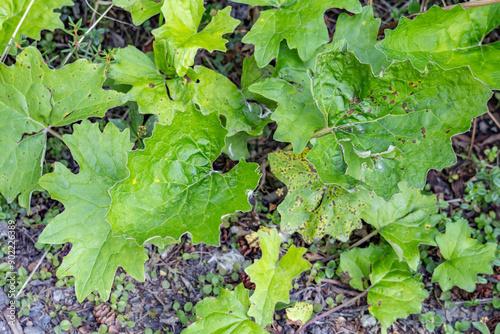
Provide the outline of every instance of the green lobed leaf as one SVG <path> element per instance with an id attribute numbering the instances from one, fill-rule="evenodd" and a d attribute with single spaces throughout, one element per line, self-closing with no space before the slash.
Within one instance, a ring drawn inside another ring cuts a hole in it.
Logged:
<path id="1" fill-rule="evenodd" d="M 105 69 L 103 65 L 91 64 L 85 60 L 81 60 L 57 70 L 50 70 L 44 62 L 40 53 L 36 48 L 28 47 L 16 58 L 16 64 L 10 67 L 0 64 L 0 112 L 3 116 L 0 120 L 0 145 L 3 150 L 0 156 L 0 191 L 10 204 L 20 193 L 19 204 L 29 210 L 31 192 L 37 188 L 37 182 L 41 176 L 47 133 L 50 128 L 67 125 L 86 118 L 104 116 L 107 109 L 123 104 L 127 101 L 126 96 L 116 92 L 103 90 L 102 85 L 105 79 L 104 74 Z"/>
<path id="2" fill-rule="evenodd" d="M 418 248 L 420 244 L 436 246 L 435 237 L 438 231 L 434 226 L 442 219 L 441 215 L 436 215 L 438 209 L 436 195 L 428 196 L 422 195 L 420 190 L 407 187 L 407 183 L 403 181 L 398 184 L 400 190 L 397 194 L 393 195 L 389 201 L 377 196 L 366 200 L 366 209 L 361 213 L 361 217 L 366 222 L 378 229 L 380 234 L 390 244 L 397 255 L 400 261 L 405 260 L 411 269 L 416 271 L 420 262 L 420 253 Z"/>
<path id="3" fill-rule="evenodd" d="M 431 7 L 427 12 L 419 15 L 413 21 L 403 17 L 395 30 L 385 30 L 386 38 L 376 46 L 391 59 L 401 60 L 410 59 L 416 68 L 423 70 L 429 61 L 437 63 L 442 67 L 448 69 L 464 66 L 470 66 L 474 76 L 486 83 L 492 89 L 500 89 L 500 42 L 484 45 L 482 41 L 486 35 L 500 24 L 500 4 L 493 4 L 487 6 L 465 9 L 458 5 L 448 10 L 435 6 Z"/>
<path id="4" fill-rule="evenodd" d="M 73 2 L 69 0 L 46 0 L 42 1 L 34 1 L 20 28 L 15 37 L 15 41 L 19 43 L 19 39 L 22 34 L 38 41 L 41 37 L 40 32 L 45 29 L 53 31 L 58 28 L 64 28 L 64 24 L 59 19 L 60 14 L 53 11 L 64 6 L 72 6 Z M 29 0 L 2 0 L 0 3 L 0 55 L 4 52 L 7 44 L 12 44 L 11 39 L 16 29 L 27 9 L 31 1 Z"/>
<path id="5" fill-rule="evenodd" d="M 192 98 L 193 92 L 191 87 L 184 78 L 168 79 L 158 70 L 153 60 L 132 45 L 125 48 L 116 50 L 114 54 L 114 60 L 111 64 L 108 71 L 108 77 L 114 80 L 115 84 L 131 85 L 132 87 L 127 93 L 131 101 L 136 101 L 139 107 L 139 112 L 143 114 L 154 114 L 158 115 L 160 124 L 171 124 L 176 112 L 186 110 L 187 104 Z"/>
<path id="6" fill-rule="evenodd" d="M 368 293 L 367 298 L 370 305 L 369 310 L 374 317 L 378 319 L 384 329 L 388 328 L 397 318 L 406 318 L 409 314 L 421 312 L 423 300 L 427 298 L 429 294 L 424 288 L 424 284 L 414 277 L 407 264 L 403 262 L 399 262 L 398 256 L 391 250 L 386 247 L 386 252 L 378 261 L 374 263 L 371 275 L 370 274 L 371 287 Z"/>
<path id="7" fill-rule="evenodd" d="M 385 252 L 385 248 L 371 244 L 366 248 L 356 247 L 346 252 L 341 253 L 340 258 L 340 263 L 337 272 L 343 282 L 347 283 L 357 290 L 363 291 L 368 286 L 363 283 L 368 282 L 371 271 L 372 264 L 376 262 Z"/>
<path id="8" fill-rule="evenodd" d="M 248 146 L 247 141 L 253 138 L 257 138 L 257 136 L 253 136 L 249 135 L 245 132 L 239 132 L 232 136 L 227 136 L 225 139 L 225 145 L 222 151 L 223 153 L 227 154 L 230 159 L 233 160 L 247 159 L 250 158 L 250 154 L 248 150 Z"/>
<path id="9" fill-rule="evenodd" d="M 466 219 L 460 219 L 454 223 L 450 222 L 446 223 L 446 232 L 437 236 L 436 241 L 442 255 L 446 261 L 440 264 L 434 271 L 432 278 L 432 282 L 438 282 L 443 291 L 450 290 L 453 286 L 457 286 L 462 289 L 469 292 L 473 292 L 476 287 L 476 277 L 478 273 L 489 274 L 493 273 L 492 267 L 489 263 L 495 259 L 496 245 L 492 243 L 480 244 L 477 240 L 470 237 L 471 230 Z"/>
<path id="10" fill-rule="evenodd" d="M 299 155 L 281 151 L 270 153 L 269 158 L 271 169 L 275 176 L 285 183 L 288 189 L 286 199 L 277 207 L 281 217 L 281 229 L 288 233 L 297 232 L 301 234 L 305 242 L 309 243 L 320 240 L 328 234 L 344 242 L 348 241 L 350 233 L 355 229 L 361 227 L 361 219 L 360 214 L 365 205 L 359 200 L 359 193 L 349 193 L 338 185 L 326 185 L 319 178 L 314 166 L 305 159 L 308 150 Z"/>
<path id="11" fill-rule="evenodd" d="M 254 54 L 250 57 L 244 57 L 241 78 L 241 90 L 243 94 L 247 100 L 253 100 L 266 105 L 270 107 L 275 107 L 275 103 L 271 100 L 267 99 L 260 95 L 250 91 L 250 87 L 254 84 L 272 76 L 275 69 L 272 65 L 268 65 L 263 68 L 259 68 L 256 62 Z"/>
<path id="12" fill-rule="evenodd" d="M 280 54 L 276 62 L 276 68 L 272 78 L 268 78 L 260 81 L 250 86 L 249 91 L 253 93 L 258 94 L 270 100 L 278 102 L 278 106 L 271 116 L 271 119 L 277 122 L 278 127 L 273 137 L 279 141 L 292 143 L 295 154 L 300 154 L 307 145 L 314 132 L 325 127 L 325 117 L 315 104 L 311 91 L 311 80 L 307 73 L 308 69 L 314 67 L 315 57 L 307 62 L 301 60 L 296 50 L 290 50 L 283 41 L 280 48 Z M 329 45 L 322 48 L 318 52 L 325 50 L 331 46 Z"/>
<path id="13" fill-rule="evenodd" d="M 163 2 L 163 0 L 113 0 L 113 4 L 126 10 L 131 13 L 133 23 L 137 26 L 141 25 L 145 21 L 151 17 L 160 13 Z"/>
<path id="14" fill-rule="evenodd" d="M 301 256 L 306 252 L 306 248 L 296 248 L 293 244 L 281 259 L 279 259 L 281 240 L 276 229 L 272 229 L 270 234 L 263 231 L 258 232 L 262 253 L 262 257 L 244 270 L 255 285 L 255 292 L 250 298 L 251 303 L 248 315 L 253 317 L 256 323 L 263 327 L 273 322 L 275 305 L 279 302 L 289 303 L 289 292 L 292 287 L 291 281 L 294 277 L 311 268 L 311 264 Z"/>
<path id="15" fill-rule="evenodd" d="M 111 203 L 111 198 L 108 191 L 114 184 L 127 176 L 126 164 L 127 152 L 131 147 L 128 129 L 121 133 L 114 125 L 108 124 L 103 133 L 99 132 L 99 123 L 92 124 L 88 120 L 79 125 L 75 125 L 73 135 L 64 135 L 64 142 L 71 151 L 73 157 L 79 164 L 79 174 L 74 174 L 60 163 L 56 163 L 54 172 L 44 175 L 39 182 L 44 189 L 48 190 L 52 198 L 64 203 L 65 211 L 53 219 L 43 231 L 37 242 L 48 244 L 72 243 L 71 252 L 64 259 L 57 272 L 58 276 L 75 276 L 75 289 L 78 300 L 82 302 L 92 291 L 97 290 L 104 300 L 108 300 L 116 269 L 121 267 L 138 280 L 144 281 L 144 263 L 147 258 L 142 248 L 135 241 L 112 235 L 111 225 L 104 219 Z"/>
<path id="16" fill-rule="evenodd" d="M 422 282 L 415 278 L 407 264 L 399 261 L 397 254 L 387 245 L 371 245 L 366 248 L 355 248 L 341 254 L 338 272 L 343 280 L 347 280 L 351 286 L 359 290 L 365 290 L 364 281 L 370 281 L 367 298 L 370 305 L 369 310 L 372 315 L 379 320 L 385 330 L 398 318 L 405 318 L 412 313 L 420 313 L 423 300 L 429 296 Z"/>
<path id="17" fill-rule="evenodd" d="M 377 44 L 378 30 L 380 26 L 381 19 L 375 19 L 373 13 L 373 8 L 370 6 L 363 6 L 361 13 L 357 14 L 352 17 L 345 13 L 340 14 L 337 22 L 332 44 L 334 44 L 344 39 L 347 41 L 348 45 L 347 49 L 355 54 L 361 63 L 370 64 L 374 73 L 377 74 L 390 65 L 390 61 L 388 61 L 384 53 L 374 47 Z"/>
<path id="18" fill-rule="evenodd" d="M 469 130 L 471 119 L 487 111 L 486 104 L 491 95 L 490 90 L 474 78 L 468 68 L 445 70 L 432 63 L 422 72 L 415 69 L 409 61 L 393 63 L 381 76 L 374 76 L 369 65 L 361 64 L 352 53 L 345 50 L 345 43 L 338 42 L 335 51 L 319 54 L 313 81 L 314 96 L 320 108 L 328 117 L 329 128 L 324 131 L 327 135 L 316 139 L 315 145 L 307 157 L 316 167 L 320 178 L 327 183 L 336 183 L 348 189 L 361 185 L 387 200 L 398 191 L 397 183 L 405 179 L 410 187 L 423 188 L 428 169 L 441 169 L 457 162 L 450 140 L 451 136 Z"/>
<path id="19" fill-rule="evenodd" d="M 176 116 L 170 127 L 157 124 L 151 138 L 145 140 L 145 150 L 130 152 L 127 166 L 131 175 L 110 190 L 113 200 L 108 217 L 115 234 L 135 239 L 140 244 L 160 238 L 172 238 L 177 240 L 185 233 L 191 233 L 194 243 L 204 242 L 213 245 L 219 245 L 219 227 L 222 222 L 221 217 L 239 210 L 246 211 L 251 209 L 247 196 L 258 184 L 257 164 L 242 161 L 228 173 L 224 174 L 212 169 L 212 162 L 220 155 L 227 132 L 221 125 L 217 113 L 204 116 L 191 104 L 185 112 Z"/>
<path id="20" fill-rule="evenodd" d="M 266 117 L 262 117 L 262 109 L 257 103 L 248 103 L 245 98 L 236 85 L 231 82 L 228 78 L 210 69 L 200 66 L 195 66 L 193 73 L 189 72 L 190 78 L 194 81 L 193 85 L 195 93 L 193 101 L 200 109 L 203 114 L 217 113 L 225 118 L 225 122 L 224 126 L 228 131 L 228 136 L 233 136 L 239 132 L 245 132 L 251 135 L 260 135 L 265 127 L 271 120 Z"/>
<path id="21" fill-rule="evenodd" d="M 240 22 L 230 16 L 231 6 L 227 7 L 220 11 L 202 31 L 198 31 L 199 26 L 204 12 L 203 0 L 170 0 L 165 1 L 161 9 L 166 23 L 162 26 L 152 32 L 157 40 L 165 40 L 165 44 L 168 63 L 173 66 L 180 77 L 184 76 L 188 68 L 194 64 L 194 60 L 197 50 L 201 48 L 205 49 L 212 53 L 215 50 L 226 51 L 225 43 L 228 41 L 221 36 L 232 32 Z"/>
<path id="22" fill-rule="evenodd" d="M 255 323 L 251 319 L 247 314 L 250 304 L 248 296 L 248 292 L 241 283 L 232 291 L 221 289 L 219 295 L 215 298 L 208 297 L 204 299 L 196 305 L 196 312 L 198 320 L 182 331 L 182 334 L 261 334 L 269 333 Z"/>
<path id="23" fill-rule="evenodd" d="M 300 58 L 304 61 L 309 60 L 320 46 L 329 42 L 329 38 L 324 19 L 324 12 L 330 8 L 342 8 L 354 13 L 361 12 L 361 4 L 356 0 L 238 0 L 236 2 L 257 6 L 271 6 L 276 8 L 266 10 L 262 12 L 250 31 L 243 39 L 243 43 L 255 44 L 255 56 L 258 66 L 262 68 L 280 53 L 280 43 L 285 39 L 290 49 L 297 49 Z"/>

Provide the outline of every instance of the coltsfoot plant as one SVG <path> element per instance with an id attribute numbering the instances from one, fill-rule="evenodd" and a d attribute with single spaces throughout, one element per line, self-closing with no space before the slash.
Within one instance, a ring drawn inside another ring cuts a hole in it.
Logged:
<path id="1" fill-rule="evenodd" d="M 136 26 L 161 13 L 161 26 L 154 30 L 154 51 L 145 54 L 133 45 L 111 51 L 105 60 L 79 60 L 55 69 L 49 68 L 34 45 L 21 50 L 13 46 L 21 35 L 39 40 L 41 30 L 64 27 L 53 10 L 72 3 L 66 0 L 7 0 L 0 3 L 0 52 L 13 54 L 11 67 L 0 63 L 0 192 L 9 203 L 16 200 L 29 211 L 32 191 L 45 190 L 66 209 L 51 221 L 37 241 L 47 244 L 72 243 L 72 248 L 58 269 L 58 276 L 75 276 L 76 295 L 81 302 L 95 290 L 107 301 L 118 266 L 138 280 L 144 280 L 145 244 L 163 245 L 179 241 L 184 234 L 190 234 L 194 243 L 219 244 L 221 217 L 251 208 L 248 200 L 260 179 L 258 164 L 248 162 L 247 139 L 261 136 L 268 123 L 276 122 L 275 140 L 291 143 L 286 149 L 268 154 L 271 170 L 289 189 L 279 208 L 282 232 L 298 232 L 307 244 L 328 237 L 347 243 L 353 231 L 369 223 L 381 241 L 341 253 L 337 274 L 367 297 L 371 312 L 384 330 L 396 320 L 421 311 L 422 302 L 429 294 L 417 272 L 421 264 L 420 244 L 438 247 L 443 258 L 431 277 L 445 291 L 457 286 L 469 292 L 475 289 L 477 274 L 491 274 L 497 245 L 473 240 L 467 220 L 446 223 L 444 234 L 435 227 L 444 217 L 438 214 L 437 197 L 421 195 L 428 170 L 449 167 L 457 161 L 449 138 L 469 129 L 472 119 L 486 112 L 492 89 L 500 89 L 500 42 L 485 44 L 483 38 L 500 24 L 500 4 L 465 9 L 459 5 L 447 10 L 435 6 L 411 20 L 403 17 L 394 30 L 385 30 L 385 38 L 377 42 L 381 19 L 374 19 L 373 9 L 355 0 L 235 0 L 242 3 L 266 8 L 242 41 L 255 45 L 254 55 L 244 60 L 240 87 L 214 70 L 193 64 L 198 49 L 226 51 L 224 35 L 231 34 L 240 22 L 230 16 L 231 7 L 220 10 L 200 28 L 205 11 L 203 0 L 113 0 L 113 4 L 129 11 Z M 205 298 L 196 308 L 199 320 L 184 330 L 190 333 L 265 333 L 278 302 L 288 303 L 292 279 L 312 266 L 302 256 L 306 249 L 291 246 L 280 259 L 280 239 L 275 229 L 268 233 L 259 231 L 263 257 L 245 270 L 256 287 L 252 296 L 241 284 L 232 291 L 222 289 L 217 299 Z M 70 125 L 73 132 L 61 138 L 80 167 L 76 174 L 57 162 L 53 172 L 42 175 L 48 135 Z M 135 114 L 152 114 L 146 127 L 110 122 L 102 130 L 87 118 L 102 117 L 109 108 L 130 105 Z M 340 14 L 331 43 L 323 14 L 329 8 L 343 9 L 353 15 Z M 214 170 L 212 164 L 223 152 L 239 163 L 228 173 Z M 311 307 L 301 304 L 288 311 L 295 318 L 305 323 L 312 315 Z M 135 150 L 131 139 L 141 141 Z"/>

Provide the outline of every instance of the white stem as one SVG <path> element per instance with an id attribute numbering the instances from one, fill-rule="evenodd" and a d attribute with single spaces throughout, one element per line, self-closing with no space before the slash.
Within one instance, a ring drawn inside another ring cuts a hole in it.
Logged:
<path id="1" fill-rule="evenodd" d="M 26 17 L 34 2 L 34 0 L 31 0 L 23 16 L 17 26 L 9 42 L 10 43 L 15 43 L 15 38 L 20 28 Z M 0 59 L 0 63 L 3 63 L 10 49 L 10 46 L 7 46 L 2 55 Z"/>

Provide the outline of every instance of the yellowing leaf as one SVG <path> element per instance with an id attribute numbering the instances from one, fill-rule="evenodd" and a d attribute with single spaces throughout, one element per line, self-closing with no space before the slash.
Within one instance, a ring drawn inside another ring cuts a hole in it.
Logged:
<path id="1" fill-rule="evenodd" d="M 203 0 L 170 0 L 165 1 L 161 9 L 165 19 L 165 24 L 152 32 L 158 40 L 165 40 L 166 44 L 166 54 L 168 63 L 175 68 L 179 76 L 184 76 L 189 66 L 194 65 L 194 58 L 198 49 L 202 48 L 212 52 L 215 50 L 226 51 L 225 43 L 228 41 L 221 36 L 232 32 L 240 22 L 230 17 L 231 7 L 227 7 L 217 13 L 210 23 L 201 31 L 198 30 L 204 11 Z"/>
<path id="2" fill-rule="evenodd" d="M 251 280 L 256 286 L 254 294 L 250 298 L 251 304 L 248 315 L 254 317 L 256 323 L 264 327 L 273 321 L 274 310 L 277 302 L 289 303 L 289 292 L 292 287 L 291 282 L 292 278 L 298 275 L 311 267 L 310 263 L 301 257 L 307 250 L 304 248 L 297 248 L 292 245 L 286 254 L 280 260 L 279 258 L 281 239 L 274 228 L 271 234 L 261 231 L 258 232 L 263 256 L 253 264 L 246 268 L 245 272 L 249 275 Z"/>
<path id="3" fill-rule="evenodd" d="M 283 202 L 278 206 L 278 210 L 281 215 L 281 229 L 288 233 L 299 232 L 306 242 L 318 241 L 328 234 L 342 241 L 346 242 L 353 230 L 361 226 L 361 212 L 364 208 L 364 204 L 358 199 L 360 193 L 349 193 L 338 185 L 326 185 L 319 178 L 314 166 L 306 160 L 307 150 L 299 155 L 280 151 L 269 154 L 269 158 L 272 172 L 287 185 L 288 192 Z"/>
<path id="4" fill-rule="evenodd" d="M 241 283 L 232 291 L 221 289 L 219 295 L 215 298 L 208 297 L 204 299 L 196 305 L 196 312 L 198 320 L 183 331 L 182 334 L 263 334 L 268 332 L 252 321 L 249 315 L 247 314 L 250 304 L 248 297 L 248 292 Z"/>

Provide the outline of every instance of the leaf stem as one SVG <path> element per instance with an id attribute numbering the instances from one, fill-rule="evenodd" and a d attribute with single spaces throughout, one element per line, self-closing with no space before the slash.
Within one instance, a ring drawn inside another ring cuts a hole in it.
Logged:
<path id="1" fill-rule="evenodd" d="M 366 296 L 370 288 L 368 288 L 353 298 L 347 301 L 322 314 L 317 316 L 314 318 L 310 320 L 302 327 L 295 333 L 298 334 L 304 331 L 306 327 L 319 320 L 337 311 L 354 303 L 365 296 Z"/>
<path id="2" fill-rule="evenodd" d="M 28 6 L 16 28 L 9 42 L 14 42 L 15 44 L 15 37 L 17 34 L 26 17 L 32 6 L 34 2 L 34 0 L 31 0 L 31 1 Z M 3 63 L 10 49 L 10 46 L 7 46 L 2 55 L 0 58 L 0 63 Z"/>
<path id="3" fill-rule="evenodd" d="M 55 137 L 61 140 L 62 141 L 64 141 L 63 137 L 58 133 L 50 128 L 47 128 L 47 132 L 48 132 Z"/>
<path id="4" fill-rule="evenodd" d="M 379 234 L 378 233 L 380 229 L 376 229 L 367 235 L 350 246 L 349 249 L 350 250 L 362 244 L 377 234 Z M 339 257 L 340 255 L 339 253 L 326 257 L 320 260 L 323 262 L 327 262 L 331 260 L 333 260 Z"/>

